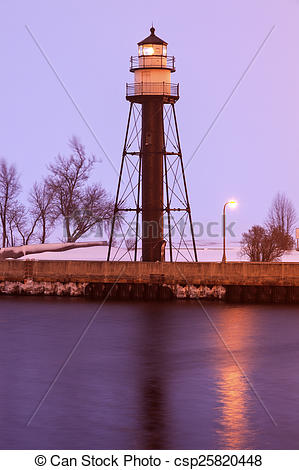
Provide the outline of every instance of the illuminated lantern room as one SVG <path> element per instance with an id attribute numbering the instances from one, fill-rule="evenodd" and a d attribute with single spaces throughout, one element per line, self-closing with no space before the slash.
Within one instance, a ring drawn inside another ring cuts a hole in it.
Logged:
<path id="1" fill-rule="evenodd" d="M 155 28 L 151 26 L 150 30 L 151 34 L 146 38 L 138 43 L 139 49 L 138 48 L 139 55 L 138 53 L 139 56 L 154 55 L 161 56 L 159 55 L 167 56 L 167 47 L 168 43 L 164 41 L 155 35 Z"/>
<path id="2" fill-rule="evenodd" d="M 171 73 L 175 71 L 175 57 L 167 55 L 167 47 L 168 43 L 155 35 L 155 27 L 150 27 L 150 35 L 138 43 L 138 56 L 131 57 L 130 71 L 134 73 L 134 84 L 127 85 L 127 96 L 161 95 L 170 96 L 173 94 L 178 95 L 178 85 L 171 86 Z"/>

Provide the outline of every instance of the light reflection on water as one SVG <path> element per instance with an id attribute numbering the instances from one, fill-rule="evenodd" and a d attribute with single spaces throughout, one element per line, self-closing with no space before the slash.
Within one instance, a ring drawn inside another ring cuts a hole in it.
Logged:
<path id="1" fill-rule="evenodd" d="M 220 413 L 217 419 L 219 428 L 218 432 L 221 445 L 224 449 L 243 449 L 249 447 L 250 438 L 255 431 L 250 428 L 249 415 L 249 406 L 251 403 L 250 397 L 253 392 L 248 381 L 243 372 L 246 370 L 246 375 L 250 376 L 251 370 L 249 357 L 246 357 L 246 363 L 243 359 L 242 364 L 238 361 L 238 353 L 246 339 L 250 333 L 250 308 L 248 313 L 240 316 L 236 310 L 233 319 L 230 315 L 224 319 L 222 328 L 220 333 L 225 344 L 232 354 L 230 362 L 220 364 L 216 386 L 220 404 L 219 409 Z"/>
<path id="2" fill-rule="evenodd" d="M 247 412 L 246 394 L 248 393 L 248 385 L 241 373 L 234 364 L 230 366 L 227 366 L 222 369 L 222 375 L 219 379 L 217 386 L 220 401 L 222 408 L 218 421 L 221 427 L 221 431 L 218 431 L 220 439 L 221 445 L 224 449 L 242 449 L 248 447 L 249 427 Z"/>
<path id="3" fill-rule="evenodd" d="M 11 298 L 0 298 L 0 376 L 0 448 L 113 449 L 179 449 L 298 448 L 299 436 L 299 378 L 297 372 L 299 357 L 299 312 L 297 307 L 285 306 L 234 306 L 206 302 L 205 307 L 221 335 L 279 425 L 275 428 L 238 367 L 210 324 L 197 302 L 148 303 L 107 303 L 102 310 L 30 426 L 26 428 L 25 424 L 92 314 L 98 306 L 97 302 L 81 299 Z"/>

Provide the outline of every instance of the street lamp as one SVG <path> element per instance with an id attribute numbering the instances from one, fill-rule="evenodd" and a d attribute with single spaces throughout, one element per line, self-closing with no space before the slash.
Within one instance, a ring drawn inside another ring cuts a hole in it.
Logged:
<path id="1" fill-rule="evenodd" d="M 226 212 L 226 207 L 228 206 L 232 208 L 236 207 L 237 203 L 236 201 L 232 200 L 230 200 L 224 204 L 223 213 L 223 252 L 222 263 L 226 263 L 226 215 L 225 210 Z"/>

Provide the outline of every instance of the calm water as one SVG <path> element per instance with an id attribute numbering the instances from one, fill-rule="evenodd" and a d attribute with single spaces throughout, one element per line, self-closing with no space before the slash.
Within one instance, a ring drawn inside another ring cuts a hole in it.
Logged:
<path id="1" fill-rule="evenodd" d="M 133 449 L 193 449 L 242 448 L 299 449 L 299 308 L 287 306 L 243 306 L 204 303 L 209 315 L 275 421 L 274 425 L 216 333 L 203 310 L 196 302 L 148 303 L 107 303 L 99 313 L 94 323 L 28 427 L 27 422 L 78 338 L 99 304 L 85 299 L 50 298 L 0 297 L 0 347 L 1 351 L 0 372 L 0 448 Z"/>

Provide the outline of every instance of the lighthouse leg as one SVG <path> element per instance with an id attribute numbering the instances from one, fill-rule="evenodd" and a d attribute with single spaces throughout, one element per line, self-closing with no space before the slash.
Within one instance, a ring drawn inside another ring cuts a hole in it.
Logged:
<path id="1" fill-rule="evenodd" d="M 181 169 L 186 200 L 187 204 L 186 211 L 187 209 L 190 226 L 192 242 L 195 262 L 199 261 L 198 260 L 197 255 L 197 250 L 196 248 L 194 232 L 192 219 L 190 206 L 188 194 L 186 181 L 184 168 L 183 164 L 182 153 L 179 134 L 175 108 L 174 104 L 172 104 L 173 115 L 175 124 L 177 143 L 179 152 L 178 153 L 180 159 Z"/>
<path id="2" fill-rule="evenodd" d="M 131 117 L 132 113 L 133 103 L 131 103 L 130 106 L 128 119 L 126 131 L 122 157 L 121 165 L 118 183 L 113 215 L 110 235 L 109 242 L 107 261 L 111 260 L 110 259 L 114 233 L 116 219 L 118 215 L 119 207 L 119 202 L 120 190 L 123 172 L 125 158 L 126 154 L 126 150 L 129 130 L 130 126 Z"/>

